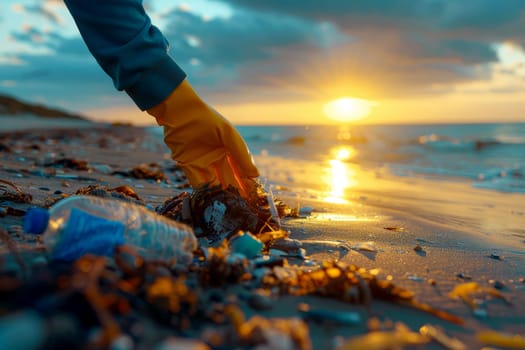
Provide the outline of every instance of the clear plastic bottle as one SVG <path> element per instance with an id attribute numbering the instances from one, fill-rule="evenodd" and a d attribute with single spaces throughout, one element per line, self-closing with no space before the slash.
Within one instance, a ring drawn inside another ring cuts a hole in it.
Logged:
<path id="1" fill-rule="evenodd" d="M 187 265 L 192 261 L 193 253 L 197 246 L 197 239 L 191 227 L 160 215 L 140 205 L 122 201 L 92 196 L 71 196 L 58 202 L 47 210 L 42 208 L 32 208 L 25 215 L 23 224 L 25 232 L 37 234 L 42 234 L 43 241 L 53 260 L 74 260 L 87 253 L 100 255 L 113 256 L 115 246 L 124 245 L 133 246 L 144 258 L 168 260 L 174 259 L 177 264 Z"/>

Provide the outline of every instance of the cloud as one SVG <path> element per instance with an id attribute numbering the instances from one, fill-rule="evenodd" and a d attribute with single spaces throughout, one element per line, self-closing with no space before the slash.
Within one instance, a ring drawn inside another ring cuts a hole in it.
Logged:
<path id="1" fill-rule="evenodd" d="M 170 53 L 174 58 L 189 74 L 192 81 L 203 86 L 207 90 L 219 89 L 226 90 L 247 81 L 254 75 L 265 74 L 269 76 L 278 72 L 283 66 L 282 58 L 290 51 L 299 50 L 309 50 L 313 52 L 352 41 L 352 39 L 327 22 L 317 23 L 291 16 L 276 17 L 269 14 L 246 11 L 238 11 L 228 18 L 218 17 L 208 20 L 190 12 L 176 9 L 164 16 L 168 23 L 163 31 L 170 43 Z"/>
<path id="2" fill-rule="evenodd" d="M 46 36 L 43 32 L 36 28 L 31 26 L 25 25 L 21 31 L 14 32 L 10 33 L 10 37 L 14 40 L 18 42 L 24 43 L 28 43 L 34 45 L 46 45 L 45 40 Z"/>
<path id="3" fill-rule="evenodd" d="M 479 90 L 489 85 L 475 82 L 490 81 L 495 75 L 494 67 L 500 69 L 498 87 L 511 88 L 516 80 L 503 80 L 503 76 L 516 75 L 517 65 L 497 66 L 501 58 L 495 43 L 513 41 L 518 48 L 525 42 L 525 30 L 520 21 L 524 13 L 525 2 L 512 0 L 501 1 L 481 0 L 462 2 L 443 0 L 306 1 L 292 0 L 224 0 L 232 9 L 231 15 L 203 18 L 202 14 L 178 7 L 167 12 L 158 12 L 152 1 L 146 1 L 154 18 L 161 18 L 163 32 L 170 43 L 170 53 L 189 75 L 190 79 L 199 91 L 214 102 L 226 103 L 330 98 L 346 95 L 364 98 L 376 99 L 451 92 L 459 85 L 473 82 Z M 3 81 L 16 81 L 16 85 L 2 83 L 3 88 L 34 96 L 45 92 L 51 101 L 64 99 L 74 109 L 95 104 L 132 104 L 125 95 L 114 90 L 110 80 L 98 66 L 80 37 L 52 26 L 47 30 L 33 25 L 9 32 L 15 41 L 47 50 L 45 55 L 40 52 L 15 52 L 0 61 L 0 76 Z M 53 23 L 60 23 L 58 6 L 64 6 L 60 0 L 46 0 L 22 9 L 42 16 Z M 20 10 L 20 6 L 12 5 L 13 10 Z"/>
<path id="4" fill-rule="evenodd" d="M 57 15 L 52 11 L 45 6 L 45 3 L 41 4 L 40 4 L 28 6 L 24 6 L 24 10 L 29 13 L 33 13 L 39 15 L 56 24 L 61 24 L 62 22 L 62 18 Z"/>

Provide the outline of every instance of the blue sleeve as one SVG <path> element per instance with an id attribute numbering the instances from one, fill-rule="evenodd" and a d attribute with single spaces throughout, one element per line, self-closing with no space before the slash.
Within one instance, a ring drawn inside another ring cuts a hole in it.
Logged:
<path id="1" fill-rule="evenodd" d="M 151 20 L 145 12 L 141 0 L 65 0 L 65 3 L 73 17 L 82 36 L 89 50 L 103 69 L 112 79 L 115 87 L 119 90 L 124 90 L 130 96 L 140 109 L 145 110 L 160 104 L 187 76 L 168 54 L 168 42 L 158 28 L 152 25 Z"/>

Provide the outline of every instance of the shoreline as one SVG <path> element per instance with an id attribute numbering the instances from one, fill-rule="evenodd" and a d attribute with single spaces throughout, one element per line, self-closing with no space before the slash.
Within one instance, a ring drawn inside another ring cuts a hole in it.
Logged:
<path id="1" fill-rule="evenodd" d="M 323 188 L 308 187 L 321 175 L 298 166 L 290 170 L 298 175 L 287 183 L 285 174 L 271 174 L 271 166 L 278 168 L 287 164 L 265 163 L 263 158 L 257 156 L 257 163 L 277 189 L 274 194 L 290 206 L 312 207 L 312 214 L 303 218 L 283 219 L 283 228 L 291 232 L 291 237 L 302 242 L 308 259 L 318 264 L 333 259 L 370 269 L 379 269 L 382 275 L 390 275 L 396 284 L 414 292 L 417 300 L 462 317 L 466 321 L 464 326 L 453 325 L 428 314 L 400 304 L 374 300 L 368 307 L 315 296 L 285 296 L 273 299 L 270 310 L 256 310 L 241 301 L 246 316 L 283 317 L 298 317 L 297 304 L 304 303 L 329 311 L 358 312 L 364 320 L 353 327 L 329 327 L 308 322 L 310 336 L 315 349 L 332 348 L 335 339 L 367 334 L 367 320 L 374 316 L 394 322 L 402 322 L 416 332 L 423 324 L 439 325 L 450 335 L 460 339 L 471 348 L 483 346 L 476 338 L 476 332 L 489 329 L 522 335 L 525 324 L 525 283 L 519 280 L 525 277 L 525 241 L 516 236 L 508 240 L 497 237 L 497 230 L 517 230 L 524 217 L 518 207 L 514 215 L 505 205 L 518 205 L 521 195 L 494 194 L 483 200 L 485 192 L 468 191 L 465 186 L 446 184 L 447 190 L 462 192 L 462 200 L 454 204 L 439 195 L 444 187 L 430 189 L 418 196 L 429 182 L 410 179 L 403 183 L 384 178 L 384 174 L 377 174 L 367 183 L 370 174 L 364 172 L 355 174 L 358 185 L 347 189 L 347 203 L 341 204 L 322 202 Z M 11 181 L 34 198 L 31 205 L 44 205 L 48 199 L 75 192 L 79 188 L 91 184 L 100 184 L 112 187 L 128 185 L 153 208 L 181 191 L 174 180 L 168 183 L 111 175 L 111 171 L 124 171 L 139 164 L 156 163 L 164 172 L 173 165 L 160 140 L 155 140 L 142 128 L 124 126 L 112 127 L 98 125 L 93 128 L 61 130 L 50 129 L 18 131 L 16 141 L 11 133 L 0 133 L 0 141 L 11 147 L 11 153 L 1 152 L 0 179 Z M 448 293 L 458 284 L 474 281 L 487 288 L 493 288 L 490 280 L 497 280 L 504 284 L 502 291 L 512 302 L 512 307 L 499 300 L 486 300 L 487 317 L 476 317 L 466 303 L 448 298 Z M 58 168 L 48 173 L 43 161 L 54 154 L 54 158 L 63 157 L 88 161 L 91 171 Z M 22 218 L 8 215 L 1 218 L 0 228 L 7 230 L 20 247 L 36 247 L 36 243 L 26 241 L 24 234 L 16 234 Z M 218 292 L 227 294 L 232 291 L 241 296 L 247 293 L 239 283 Z M 4 269 L 13 267 L 14 263 L 3 242 Z M 42 252 L 31 252 L 27 265 L 31 265 Z M 29 205 L 9 202 L 9 206 L 25 210 Z M 373 250 L 362 250 L 359 245 L 371 241 Z M 488 223 L 481 220 L 494 214 L 501 215 Z M 425 348 L 441 348 L 430 342 Z M 418 244 L 423 250 L 413 250 Z M 494 258 L 493 253 L 499 254 L 500 259 Z M 290 262 L 301 263 L 291 257 Z"/>

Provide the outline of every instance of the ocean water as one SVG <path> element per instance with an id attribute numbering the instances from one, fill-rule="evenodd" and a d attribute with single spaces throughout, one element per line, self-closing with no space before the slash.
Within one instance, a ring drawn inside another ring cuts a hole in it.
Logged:
<path id="1" fill-rule="evenodd" d="M 280 126 L 263 125 L 255 126 L 236 126 L 248 145 L 257 162 L 263 176 L 277 184 L 284 176 L 287 183 L 293 183 L 299 172 L 308 172 L 309 168 L 317 177 L 319 168 L 325 168 L 332 178 L 329 182 L 346 182 L 342 187 L 349 187 L 347 175 L 355 169 L 384 174 L 394 177 L 413 178 L 423 178 L 429 180 L 467 182 L 470 187 L 510 193 L 525 194 L 525 123 L 514 123 L 510 124 L 482 124 L 350 126 Z M 152 126 L 151 131 L 159 140 L 163 129 Z"/>
<path id="2" fill-rule="evenodd" d="M 377 126 L 237 126 L 238 129 L 245 139 L 256 159 L 277 157 L 281 160 L 288 160 L 305 164 L 331 164 L 336 174 L 338 164 L 344 171 L 344 166 L 358 167 L 367 171 L 379 171 L 386 172 L 395 177 L 418 177 L 438 181 L 442 180 L 467 182 L 474 188 L 481 188 L 495 191 L 525 194 L 525 123 L 509 124 L 399 125 Z M 293 178 L 293 169 L 288 169 L 289 176 Z"/>

